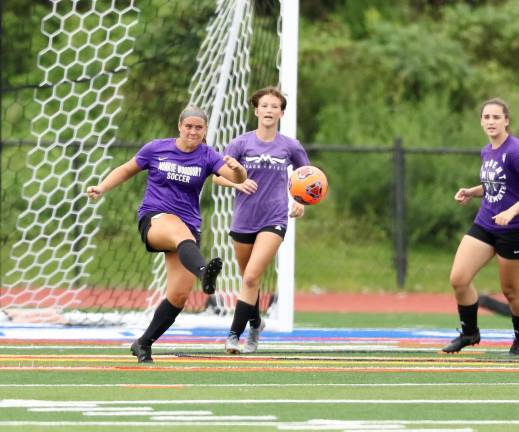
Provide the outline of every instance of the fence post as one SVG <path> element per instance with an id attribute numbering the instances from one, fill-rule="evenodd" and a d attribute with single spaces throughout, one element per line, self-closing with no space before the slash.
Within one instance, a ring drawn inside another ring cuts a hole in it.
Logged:
<path id="1" fill-rule="evenodd" d="M 407 269 L 407 248 L 406 215 L 405 173 L 405 154 L 402 145 L 402 139 L 398 137 L 394 140 L 393 157 L 394 198 L 394 230 L 393 234 L 394 248 L 394 263 L 397 279 L 397 284 L 399 288 L 404 288 Z"/>

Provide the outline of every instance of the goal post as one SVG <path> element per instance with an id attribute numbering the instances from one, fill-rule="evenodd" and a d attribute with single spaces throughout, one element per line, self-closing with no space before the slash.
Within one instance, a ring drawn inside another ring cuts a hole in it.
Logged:
<path id="1" fill-rule="evenodd" d="M 297 128 L 297 88 L 298 66 L 298 31 L 299 1 L 281 0 L 281 20 L 280 42 L 281 46 L 280 83 L 281 89 L 287 96 L 289 103 L 282 118 L 280 132 L 295 139 Z M 279 327 L 286 331 L 292 331 L 294 319 L 295 271 L 295 223 L 294 219 L 289 218 L 287 233 L 278 253 L 278 271 L 277 290 L 279 294 L 278 306 L 279 314 Z"/>
<path id="2" fill-rule="evenodd" d="M 23 112 L 25 122 L 37 106 L 38 113 L 30 125 L 34 144 L 25 136 L 22 141 L 14 129 L 3 140 L 13 145 L 2 159 L 2 216 L 17 222 L 8 229 L 2 248 L 11 249 L 9 259 L 4 261 L 1 289 L 0 319 L 16 322 L 50 322 L 66 324 L 97 325 L 123 324 L 145 325 L 165 292 L 166 278 L 162 254 L 146 254 L 135 230 L 135 210 L 144 190 L 144 173 L 109 194 L 99 202 L 87 202 L 83 192 L 88 184 L 96 183 L 111 169 L 132 157 L 140 146 L 155 137 L 175 135 L 177 115 L 188 100 L 209 112 L 208 143 L 221 152 L 232 138 L 256 126 L 248 99 L 253 89 L 278 84 L 290 100 L 281 125 L 281 133 L 296 136 L 298 0 L 202 0 L 198 1 L 136 0 L 90 2 L 53 0 L 41 18 L 41 36 L 46 43 L 34 54 L 33 62 L 42 78 L 33 87 L 33 97 Z M 202 244 L 204 255 L 221 256 L 225 263 L 215 296 L 206 297 L 197 285 L 177 323 L 187 327 L 229 327 L 241 280 L 228 233 L 232 214 L 233 190 L 207 184 L 201 201 L 204 219 Z M 262 282 L 261 309 L 271 330 L 291 331 L 293 324 L 294 270 L 294 228 L 292 220 L 276 262 Z M 34 72 L 29 70 L 24 78 L 29 89 Z M 3 178 L 8 169 L 19 170 L 20 174 Z M 10 113 L 2 107 L 2 123 Z M 22 193 L 23 206 L 12 191 Z M 175 34 L 170 40 L 162 35 Z"/>

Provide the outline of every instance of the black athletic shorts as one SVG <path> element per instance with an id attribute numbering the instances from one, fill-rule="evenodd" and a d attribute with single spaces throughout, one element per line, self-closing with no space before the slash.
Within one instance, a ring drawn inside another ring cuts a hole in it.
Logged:
<path id="1" fill-rule="evenodd" d="M 140 233 L 142 241 L 146 246 L 147 251 L 152 252 L 169 252 L 165 250 L 157 250 L 150 246 L 147 239 L 148 232 L 151 226 L 151 221 L 155 216 L 159 215 L 166 214 L 165 212 L 150 212 L 143 215 L 143 217 L 139 220 L 138 225 L 138 229 Z M 193 228 L 188 225 L 186 225 L 189 229 L 193 235 L 197 244 L 200 245 L 200 238 L 201 234 Z"/>
<path id="2" fill-rule="evenodd" d="M 519 230 L 513 230 L 501 232 L 489 232 L 482 227 L 476 224 L 473 224 L 468 231 L 467 234 L 494 247 L 496 254 L 507 259 L 519 259 Z"/>
<path id="3" fill-rule="evenodd" d="M 260 229 L 259 231 L 251 233 L 241 233 L 230 231 L 229 234 L 233 240 L 240 243 L 249 244 L 254 244 L 258 234 L 261 232 L 271 232 L 279 235 L 283 240 L 286 233 L 287 227 L 279 225 L 274 226 L 267 226 Z"/>

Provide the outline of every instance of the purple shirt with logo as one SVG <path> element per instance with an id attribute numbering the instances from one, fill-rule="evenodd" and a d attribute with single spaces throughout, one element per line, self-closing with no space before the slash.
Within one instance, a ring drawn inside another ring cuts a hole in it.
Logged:
<path id="1" fill-rule="evenodd" d="M 138 152 L 135 158 L 138 166 L 143 170 L 148 169 L 147 185 L 142 203 L 138 210 L 139 220 L 147 212 L 161 212 L 175 214 L 187 225 L 200 232 L 201 222 L 199 196 L 205 180 L 208 176 L 217 172 L 224 164 L 223 157 L 212 148 L 202 143 L 193 152 L 185 152 L 179 149 L 176 144 L 176 138 L 154 140 L 144 145 Z"/>
<path id="2" fill-rule="evenodd" d="M 310 164 L 307 154 L 299 141 L 278 133 L 272 142 L 263 142 L 256 135 L 255 130 L 244 134 L 232 140 L 223 152 L 235 158 L 246 168 L 248 178 L 255 181 L 258 186 L 256 193 L 249 195 L 236 191 L 235 205 L 231 230 L 235 232 L 246 233 L 258 232 L 262 227 L 280 225 L 286 228 L 288 220 L 288 193 L 287 189 L 288 181 L 287 167 L 291 165 L 295 168 Z"/>
<path id="3" fill-rule="evenodd" d="M 482 165 L 480 171 L 480 176 L 484 191 L 480 209 L 475 219 L 475 223 L 492 232 L 499 232 L 519 229 L 519 216 L 515 216 L 506 226 L 497 225 L 492 218 L 499 213 L 506 210 L 519 201 L 519 138 L 509 135 L 503 144 L 498 149 L 492 149 L 491 144 L 487 144 L 481 151 Z"/>

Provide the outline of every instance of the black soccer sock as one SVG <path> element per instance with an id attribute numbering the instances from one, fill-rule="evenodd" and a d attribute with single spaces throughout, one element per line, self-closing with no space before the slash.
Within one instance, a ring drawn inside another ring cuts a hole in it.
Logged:
<path id="1" fill-rule="evenodd" d="M 255 329 L 259 328 L 261 321 L 261 319 L 259 307 L 259 295 L 258 293 L 258 298 L 255 304 L 254 309 L 254 313 L 252 317 L 250 318 L 249 322 L 251 327 Z"/>
<path id="2" fill-rule="evenodd" d="M 250 318 L 254 316 L 254 310 L 255 306 L 244 302 L 239 299 L 236 304 L 233 320 L 232 324 L 230 329 L 229 336 L 235 335 L 239 338 L 244 331 L 247 324 Z"/>
<path id="3" fill-rule="evenodd" d="M 202 255 L 198 246 L 195 241 L 191 240 L 184 240 L 179 243 L 177 247 L 177 251 L 180 260 L 184 267 L 194 274 L 197 278 L 201 279 L 202 271 L 205 267 L 207 265 L 206 261 Z"/>
<path id="4" fill-rule="evenodd" d="M 477 323 L 478 305 L 478 301 L 475 304 L 467 306 L 462 305 L 458 305 L 458 311 L 463 335 L 473 335 L 477 333 L 479 329 Z"/>
<path id="5" fill-rule="evenodd" d="M 517 316 L 512 314 L 512 319 L 513 327 L 514 331 L 515 339 L 519 341 L 519 316 Z"/>
<path id="6" fill-rule="evenodd" d="M 139 338 L 139 342 L 143 345 L 150 346 L 165 332 L 169 329 L 182 309 L 174 306 L 166 299 L 164 299 L 157 308 L 151 322 L 143 335 Z"/>

